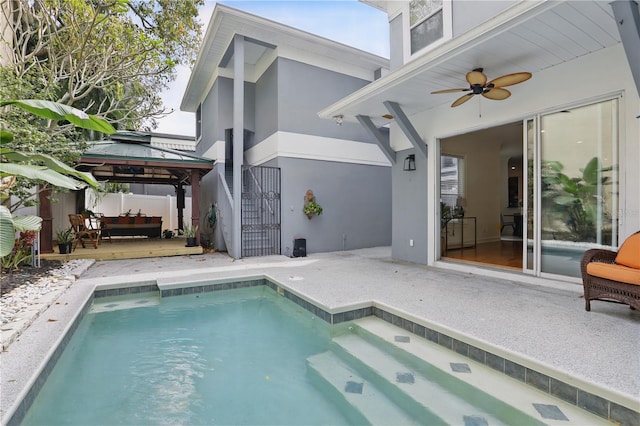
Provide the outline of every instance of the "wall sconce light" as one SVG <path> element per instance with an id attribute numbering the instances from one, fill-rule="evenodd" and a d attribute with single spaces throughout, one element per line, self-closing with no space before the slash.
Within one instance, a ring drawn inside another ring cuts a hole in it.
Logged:
<path id="1" fill-rule="evenodd" d="M 415 156 L 414 154 L 410 154 L 405 158 L 404 163 L 403 170 L 406 171 L 415 171 L 416 169 L 415 160 Z"/>

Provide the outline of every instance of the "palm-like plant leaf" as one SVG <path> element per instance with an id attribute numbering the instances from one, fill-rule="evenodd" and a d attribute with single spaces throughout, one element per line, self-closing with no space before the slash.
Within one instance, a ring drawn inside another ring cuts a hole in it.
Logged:
<path id="1" fill-rule="evenodd" d="M 76 179 L 69 177 L 43 166 L 8 163 L 0 163 L 0 176 L 12 175 L 24 177 L 29 179 L 42 180 L 50 183 L 53 185 L 67 189 L 76 190 L 84 188 L 86 185 L 82 182 Z"/>
<path id="2" fill-rule="evenodd" d="M 0 107 L 8 105 L 14 105 L 34 114 L 41 117 L 53 120 L 66 120 L 78 127 L 85 129 L 99 131 L 106 134 L 110 134 L 115 133 L 115 129 L 106 121 L 94 115 L 90 115 L 78 109 L 65 105 L 50 101 L 42 100 L 12 100 L 0 102 Z"/>
<path id="3" fill-rule="evenodd" d="M 72 176 L 83 181 L 93 188 L 99 188 L 99 184 L 91 174 L 79 171 L 52 157 L 44 154 L 30 154 L 16 151 L 12 151 L 1 149 L 0 152 L 6 160 L 13 162 L 11 163 L 3 163 L 3 166 L 7 164 L 12 164 L 28 162 L 35 162 L 42 163 L 44 166 L 52 171 L 65 175 Z M 55 185 L 68 188 L 68 186 L 59 185 L 44 178 L 37 178 L 45 180 Z M 72 189 L 78 189 L 84 187 L 81 185 L 77 188 L 69 188 Z"/>

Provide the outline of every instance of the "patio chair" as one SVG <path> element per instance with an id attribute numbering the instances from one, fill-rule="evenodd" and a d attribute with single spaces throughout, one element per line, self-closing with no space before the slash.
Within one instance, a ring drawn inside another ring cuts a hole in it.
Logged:
<path id="1" fill-rule="evenodd" d="M 85 239 L 89 240 L 95 249 L 99 248 L 98 247 L 99 239 L 99 235 L 100 231 L 96 229 L 92 229 L 87 226 L 82 214 L 69 214 L 69 220 L 74 233 L 74 239 L 72 249 L 73 252 L 77 247 L 78 241 L 85 249 Z"/>
<path id="2" fill-rule="evenodd" d="M 91 214 L 93 215 L 83 214 L 84 221 L 88 229 L 99 230 L 98 238 L 99 244 L 103 239 L 108 238 L 109 242 L 112 243 L 111 236 L 106 223 L 104 219 L 104 214 L 95 212 Z"/>
<path id="3" fill-rule="evenodd" d="M 613 301 L 629 305 L 633 309 L 640 309 L 640 230 L 627 238 L 617 252 L 604 249 L 590 249 L 585 252 L 581 261 L 581 272 L 583 281 L 585 304 L 586 311 L 590 311 L 590 300 L 596 300 Z"/>

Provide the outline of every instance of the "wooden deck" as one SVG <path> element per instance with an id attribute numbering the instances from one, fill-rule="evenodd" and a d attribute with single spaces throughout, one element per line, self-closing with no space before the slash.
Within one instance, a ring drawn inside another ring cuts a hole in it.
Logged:
<path id="1" fill-rule="evenodd" d="M 200 246 L 192 247 L 186 247 L 186 242 L 185 238 L 175 238 L 171 239 L 157 238 L 118 238 L 114 237 L 111 241 L 103 239 L 95 250 L 90 243 L 85 243 L 85 249 L 79 243 L 76 250 L 69 254 L 59 254 L 57 245 L 54 245 L 54 253 L 42 254 L 40 259 L 51 260 L 91 259 L 102 260 L 128 259 L 184 255 L 202 254 L 204 249 Z"/>

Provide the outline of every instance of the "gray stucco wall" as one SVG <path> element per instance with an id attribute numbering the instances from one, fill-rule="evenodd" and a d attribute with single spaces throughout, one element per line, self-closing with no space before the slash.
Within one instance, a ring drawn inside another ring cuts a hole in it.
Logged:
<path id="1" fill-rule="evenodd" d="M 264 165 L 281 168 L 282 186 L 281 226 L 282 254 L 291 256 L 294 238 L 306 238 L 308 253 L 347 250 L 357 248 L 381 246 L 389 246 L 391 242 L 391 168 L 344 163 L 286 158 L 281 157 Z M 313 190 L 317 201 L 323 208 L 323 214 L 309 220 L 302 212 L 305 194 L 308 189 Z"/>
<path id="2" fill-rule="evenodd" d="M 368 81 L 287 59 L 278 58 L 278 130 L 297 133 L 374 143 L 373 137 L 358 123 L 345 123 L 340 127 L 334 121 L 319 118 L 317 112 L 368 84 Z"/>
<path id="3" fill-rule="evenodd" d="M 416 171 L 403 171 L 404 160 L 408 154 L 415 154 L 415 150 L 411 150 L 396 152 L 396 162 L 393 166 L 393 179 L 392 202 L 393 206 L 392 225 L 393 230 L 392 249 L 392 258 L 422 264 L 427 263 L 427 186 L 427 166 L 426 159 L 420 155 L 416 153 Z M 411 239 L 414 245 L 410 246 Z"/>
<path id="4" fill-rule="evenodd" d="M 206 96 L 201 108 L 202 130 L 202 137 L 196 148 L 196 155 L 201 155 L 205 152 L 218 140 L 225 140 L 225 129 L 233 128 L 233 80 L 225 77 L 218 77 L 214 83 L 212 88 Z M 255 101 L 256 91 L 255 84 L 251 83 L 245 83 L 245 129 L 255 131 Z"/>
<path id="5" fill-rule="evenodd" d="M 221 230 L 217 228 L 215 231 L 208 227 L 206 220 L 210 205 L 218 200 L 218 183 L 219 173 L 222 167 L 222 173 L 224 173 L 224 163 L 214 165 L 214 169 L 205 175 L 203 177 L 200 183 L 201 188 L 200 211 L 200 220 L 201 226 L 200 230 L 201 234 L 201 238 L 204 238 L 210 241 L 213 237 L 215 250 L 226 251 L 226 248 Z M 221 227 L 221 222 L 218 218 L 217 227 Z"/>
<path id="6" fill-rule="evenodd" d="M 268 68 L 258 80 L 255 86 L 255 137 L 252 145 L 267 138 L 278 130 L 278 120 L 279 116 L 278 103 L 278 62 L 276 59 Z M 252 147 L 245 144 L 245 149 Z"/>
<path id="7" fill-rule="evenodd" d="M 390 23 L 390 71 L 394 71 L 402 66 L 404 61 L 402 39 L 403 41 L 403 23 L 402 14 L 398 14 Z"/>

